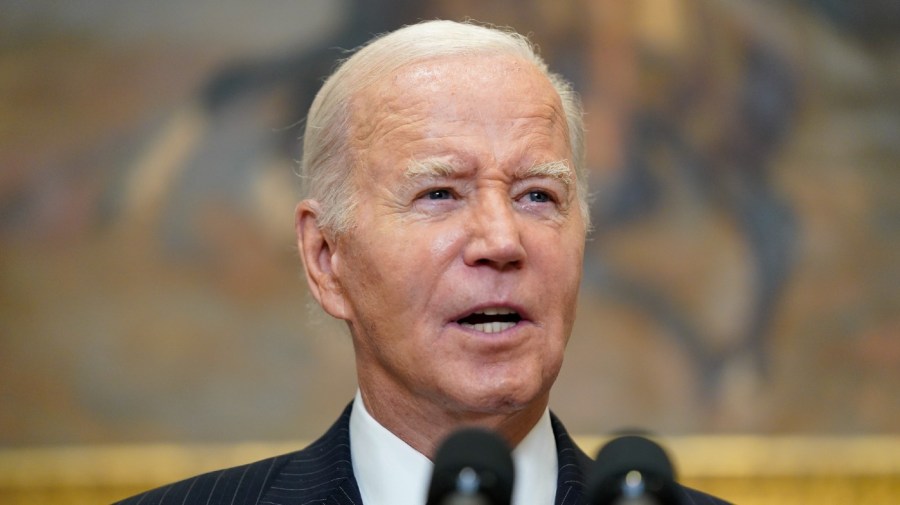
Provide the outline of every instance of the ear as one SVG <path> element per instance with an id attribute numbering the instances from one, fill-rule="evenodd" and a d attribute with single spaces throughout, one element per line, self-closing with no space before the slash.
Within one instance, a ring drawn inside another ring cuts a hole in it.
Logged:
<path id="1" fill-rule="evenodd" d="M 320 228 L 317 220 L 321 212 L 317 200 L 304 200 L 297 205 L 295 212 L 295 227 L 299 252 L 303 263 L 310 292 L 324 310 L 333 317 L 345 320 L 349 319 L 348 308 L 339 279 L 340 267 L 339 257 L 336 253 L 336 243 L 331 233 Z"/>

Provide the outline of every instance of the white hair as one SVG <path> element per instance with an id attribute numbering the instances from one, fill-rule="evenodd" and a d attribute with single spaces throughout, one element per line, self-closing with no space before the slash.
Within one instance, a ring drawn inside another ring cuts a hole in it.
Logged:
<path id="1" fill-rule="evenodd" d="M 348 139 L 351 117 L 350 102 L 357 93 L 403 67 L 423 60 L 450 55 L 496 53 L 519 57 L 530 62 L 546 76 L 558 94 L 566 117 L 569 141 L 577 179 L 577 195 L 587 228 L 589 224 L 586 172 L 584 165 L 584 128 L 580 100 L 570 84 L 566 80 L 550 71 L 529 40 L 518 33 L 467 23 L 438 20 L 410 25 L 375 38 L 357 50 L 354 55 L 342 62 L 335 72 L 327 79 L 313 101 L 306 122 L 300 171 L 304 197 L 318 200 L 321 212 L 318 218 L 319 226 L 336 234 L 344 233 L 352 227 L 355 202 L 351 172 L 356 162 Z"/>

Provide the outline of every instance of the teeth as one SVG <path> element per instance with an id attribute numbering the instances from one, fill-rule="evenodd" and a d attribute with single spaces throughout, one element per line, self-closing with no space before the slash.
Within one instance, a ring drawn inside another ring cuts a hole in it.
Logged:
<path id="1" fill-rule="evenodd" d="M 512 322 L 491 322 L 489 323 L 482 323 L 476 324 L 462 323 L 462 326 L 468 328 L 484 333 L 497 333 L 513 327 L 516 324 Z M 492 315 L 491 313 L 485 312 L 486 315 Z"/>
<path id="2" fill-rule="evenodd" d="M 488 308 L 475 314 L 494 315 L 503 315 L 515 313 L 515 311 L 511 309 L 505 308 Z"/>

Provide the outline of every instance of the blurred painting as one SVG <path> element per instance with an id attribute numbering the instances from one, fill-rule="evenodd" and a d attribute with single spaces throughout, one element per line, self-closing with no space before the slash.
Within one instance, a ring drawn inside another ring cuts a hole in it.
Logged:
<path id="1" fill-rule="evenodd" d="M 629 426 L 665 433 L 896 433 L 900 428 L 900 120 L 897 85 L 900 14 L 896 3 L 875 1 L 591 0 L 359 0 L 140 2 L 141 1 L 0 1 L 0 444 L 5 446 L 123 442 L 272 440 L 311 438 L 328 426 L 355 392 L 353 352 L 347 330 L 312 306 L 294 243 L 293 210 L 298 198 L 297 166 L 304 115 L 322 80 L 350 50 L 376 34 L 426 18 L 472 19 L 529 33 L 553 68 L 574 82 L 585 103 L 594 228 L 588 240 L 576 327 L 550 404 L 575 433 L 605 433 Z"/>

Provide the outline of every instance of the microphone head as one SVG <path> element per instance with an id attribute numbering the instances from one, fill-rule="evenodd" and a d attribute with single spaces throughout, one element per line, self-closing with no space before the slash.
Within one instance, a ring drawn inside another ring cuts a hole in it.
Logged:
<path id="1" fill-rule="evenodd" d="M 599 452 L 587 481 L 587 491 L 588 503 L 596 505 L 603 504 L 611 504 L 622 498 L 631 499 L 642 498 L 661 505 L 678 504 L 679 500 L 675 480 L 674 470 L 666 453 L 658 444 L 642 436 L 630 435 L 616 438 L 606 444 Z"/>
<path id="2" fill-rule="evenodd" d="M 438 449 L 434 461 L 434 468 L 426 505 L 440 505 L 444 499 L 453 494 L 477 494 L 483 496 L 491 505 L 510 505 L 514 479 L 514 467 L 509 446 L 500 436 L 488 430 L 480 428 L 464 428 L 449 435 Z"/>

